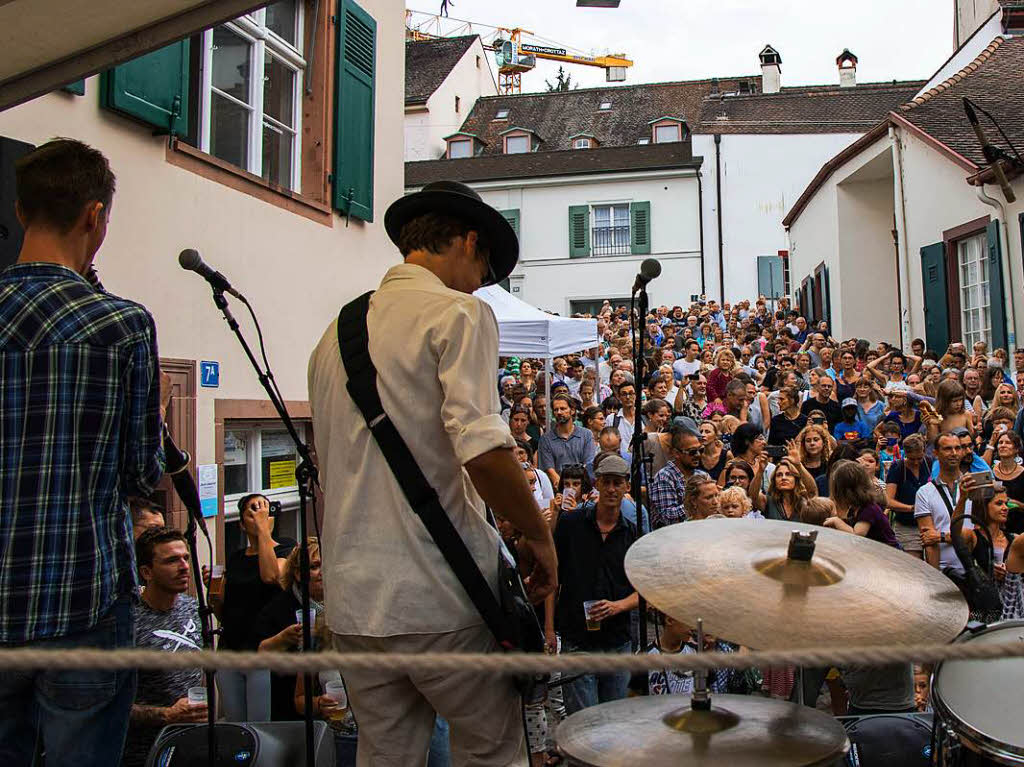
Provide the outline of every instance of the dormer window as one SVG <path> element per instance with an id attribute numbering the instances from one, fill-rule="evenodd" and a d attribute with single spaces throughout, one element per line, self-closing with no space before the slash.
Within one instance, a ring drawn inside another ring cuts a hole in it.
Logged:
<path id="1" fill-rule="evenodd" d="M 588 138 L 578 138 L 573 141 L 573 149 L 591 149 L 591 140 Z"/>
<path id="2" fill-rule="evenodd" d="M 651 137 L 654 143 L 669 143 L 682 141 L 685 136 L 685 124 L 682 119 L 676 117 L 664 116 L 651 122 L 652 129 L 652 133 Z"/>
<path id="3" fill-rule="evenodd" d="M 533 151 L 535 146 L 534 138 L 540 139 L 530 129 L 513 126 L 500 134 L 502 137 L 504 154 L 512 154 L 529 153 Z"/>
<path id="4" fill-rule="evenodd" d="M 456 139 L 448 141 L 448 155 L 449 159 L 471 158 L 473 153 L 472 144 L 472 139 L 467 138 L 465 139 Z"/>
<path id="5" fill-rule="evenodd" d="M 508 119 L 509 113 L 509 109 L 498 109 L 495 115 L 494 120 L 503 120 Z"/>
<path id="6" fill-rule="evenodd" d="M 578 133 L 569 137 L 569 140 L 573 149 L 591 149 L 596 147 L 598 143 L 595 137 L 586 133 Z"/>

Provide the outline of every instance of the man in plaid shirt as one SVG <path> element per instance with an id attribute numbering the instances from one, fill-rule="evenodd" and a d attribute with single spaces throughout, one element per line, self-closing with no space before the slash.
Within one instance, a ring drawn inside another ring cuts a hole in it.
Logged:
<path id="1" fill-rule="evenodd" d="M 127 495 L 149 495 L 162 475 L 161 421 L 163 408 L 154 322 L 144 306 L 107 294 L 85 279 L 105 236 L 115 179 L 103 154 L 77 141 L 57 138 L 18 160 L 16 212 L 26 232 L 17 263 L 0 274 L 0 646 L 44 648 L 128 648 L 134 644 L 133 613 L 138 590 Z M 63 671 L 42 669 L 29 672 L 0 672 L 0 764 L 12 767 L 32 764 L 39 735 L 49 764 L 118 765 L 135 690 L 135 672 L 105 670 Z"/>
<path id="2" fill-rule="evenodd" d="M 670 460 L 657 474 L 648 489 L 651 507 L 651 525 L 653 530 L 672 524 L 685 521 L 686 513 L 684 506 L 685 482 L 697 472 L 703 473 L 700 468 L 700 459 L 702 451 L 699 433 L 693 420 L 683 416 L 674 418 L 670 429 L 670 447 L 668 451 Z"/>

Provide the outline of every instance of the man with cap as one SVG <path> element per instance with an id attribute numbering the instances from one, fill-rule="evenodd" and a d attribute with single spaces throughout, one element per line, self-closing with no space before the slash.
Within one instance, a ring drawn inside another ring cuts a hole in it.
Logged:
<path id="1" fill-rule="evenodd" d="M 557 567 L 552 539 L 513 452 L 514 442 L 499 413 L 498 392 L 490 375 L 498 358 L 498 326 L 490 308 L 471 293 L 508 277 L 518 259 L 518 240 L 509 223 L 466 185 L 441 180 L 391 204 L 383 226 L 405 260 L 388 270 L 368 304 L 368 354 L 381 372 L 377 384 L 384 411 L 399 432 L 486 580 L 497 594 L 498 533 L 487 519 L 485 504 L 519 530 L 536 566 L 525 580 L 532 599 L 539 602 L 557 586 Z M 498 644 L 418 516 L 414 513 L 347 389 L 335 320 L 327 329 L 309 360 L 309 395 L 325 494 L 322 554 L 327 620 L 337 650 L 352 652 L 497 652 Z M 453 763 L 502 766 L 527 762 L 520 700 L 510 678 L 461 672 L 413 673 L 379 670 L 346 673 L 346 687 L 360 730 L 358 766 L 424 764 L 437 714 L 449 721 Z"/>
<path id="2" fill-rule="evenodd" d="M 558 554 L 560 590 L 555 615 L 557 629 L 562 638 L 563 652 L 590 652 L 629 653 L 631 649 L 630 632 L 630 612 L 638 607 L 638 595 L 626 577 L 624 562 L 626 553 L 636 538 L 636 526 L 623 517 L 620 510 L 622 501 L 629 489 L 629 466 L 618 454 L 604 453 L 595 462 L 595 483 L 599 496 L 596 501 L 589 501 L 574 511 L 562 515 L 555 530 L 555 543 Z M 586 674 L 563 687 L 567 713 L 571 714 L 586 707 L 624 698 L 628 692 L 629 672 L 605 674 Z"/>
<path id="3" fill-rule="evenodd" d="M 843 400 L 841 404 L 842 419 L 834 428 L 833 435 L 836 441 L 854 443 L 869 439 L 871 431 L 864 421 L 859 417 L 858 404 L 857 400 L 851 396 Z"/>

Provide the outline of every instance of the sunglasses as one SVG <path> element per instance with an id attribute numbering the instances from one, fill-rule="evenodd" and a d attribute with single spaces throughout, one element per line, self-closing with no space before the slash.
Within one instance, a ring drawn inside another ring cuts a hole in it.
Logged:
<path id="1" fill-rule="evenodd" d="M 692 449 L 680 450 L 678 451 L 691 457 L 695 457 L 700 456 L 703 452 L 703 448 L 690 448 Z"/>

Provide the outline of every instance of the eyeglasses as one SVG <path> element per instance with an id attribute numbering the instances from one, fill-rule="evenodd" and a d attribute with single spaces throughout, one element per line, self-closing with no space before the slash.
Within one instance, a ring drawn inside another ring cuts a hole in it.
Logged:
<path id="1" fill-rule="evenodd" d="M 695 457 L 699 456 L 703 453 L 703 449 L 699 447 L 695 448 L 685 449 L 676 448 L 677 451 L 683 454 L 689 455 L 691 457 Z"/>

